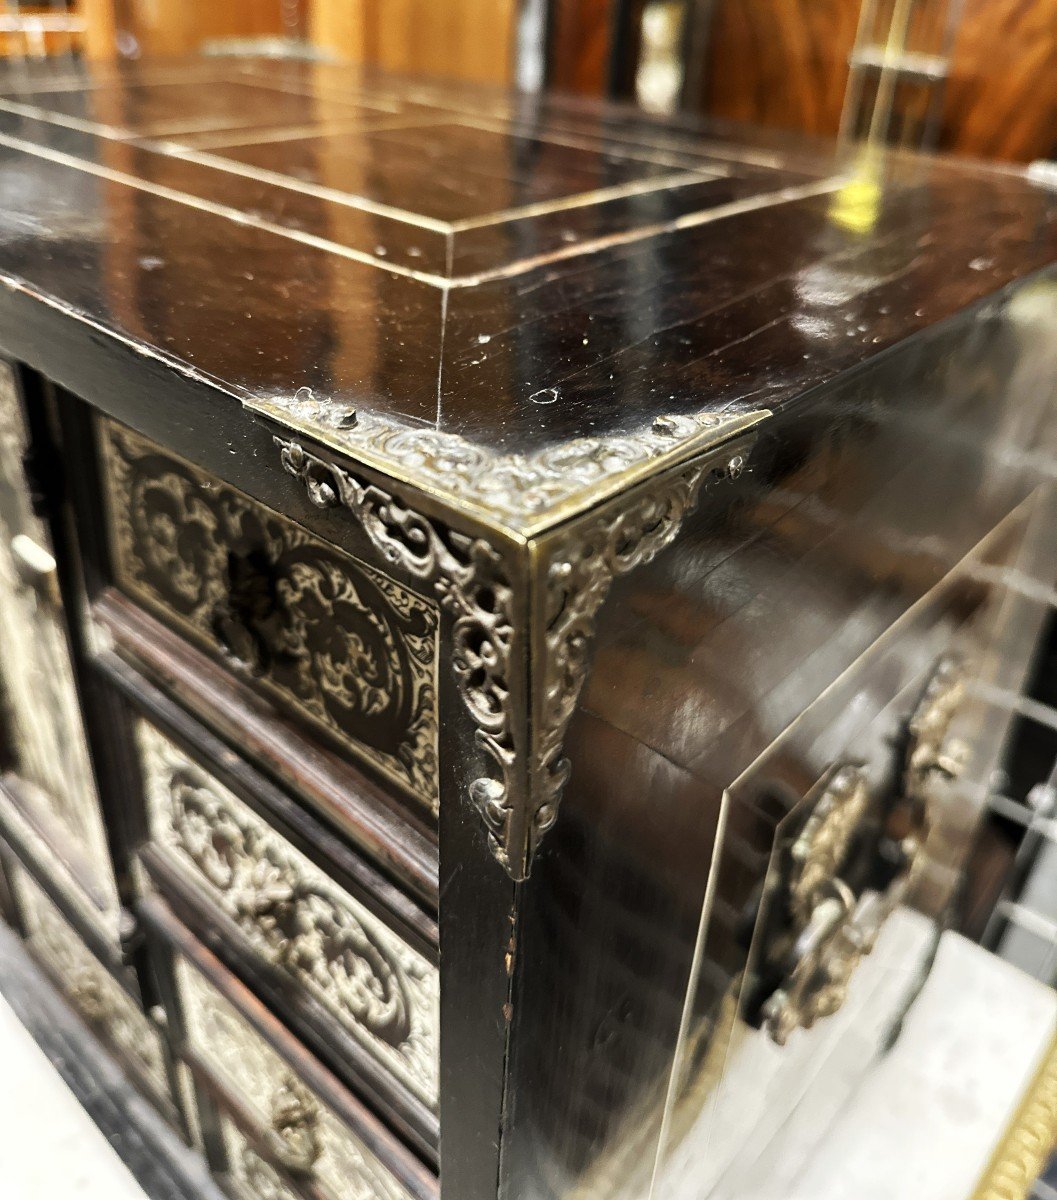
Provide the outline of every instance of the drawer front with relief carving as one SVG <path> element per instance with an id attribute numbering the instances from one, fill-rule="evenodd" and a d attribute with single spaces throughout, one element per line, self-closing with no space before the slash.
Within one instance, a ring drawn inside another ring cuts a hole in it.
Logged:
<path id="1" fill-rule="evenodd" d="M 438 1085 L 439 972 L 438 968 L 344 890 L 258 814 L 147 721 L 139 719 L 135 732 L 145 785 L 148 820 L 152 841 L 172 864 L 236 924 L 252 948 L 273 967 L 279 967 L 323 1005 L 368 1054 L 430 1108 L 436 1108 Z"/>
<path id="2" fill-rule="evenodd" d="M 438 804 L 436 682 L 439 619 L 437 605 L 314 536 L 299 525 L 123 426 L 108 422 L 101 425 L 115 580 L 124 592 L 213 656 L 232 663 L 277 705 L 373 767 L 433 813 Z"/>
<path id="3" fill-rule="evenodd" d="M 384 1162 L 338 1114 L 312 1093 L 288 1062 L 266 1041 L 232 1003 L 181 957 L 174 959 L 174 970 L 188 1048 L 217 1082 L 249 1113 L 258 1132 L 252 1142 L 265 1149 L 266 1157 L 282 1163 L 311 1184 L 312 1193 L 332 1200 L 414 1200 L 413 1194 Z M 278 1175 L 255 1149 L 249 1159 L 240 1153 L 244 1181 L 253 1178 L 254 1186 L 278 1180 Z M 287 1197 L 290 1192 L 279 1190 L 276 1195 Z"/>
<path id="4" fill-rule="evenodd" d="M 245 1200 L 300 1200 L 299 1196 L 282 1179 L 275 1166 L 268 1162 L 246 1136 L 233 1119 L 222 1112 L 217 1119 L 224 1152 L 224 1174 L 230 1190 Z"/>
<path id="5" fill-rule="evenodd" d="M 134 1000 L 96 959 L 51 900 L 25 871 L 15 867 L 11 872 L 11 885 L 24 923 L 27 945 L 85 1021 L 127 1061 L 134 1066 L 142 1083 L 168 1104 L 170 1091 L 161 1035 Z"/>

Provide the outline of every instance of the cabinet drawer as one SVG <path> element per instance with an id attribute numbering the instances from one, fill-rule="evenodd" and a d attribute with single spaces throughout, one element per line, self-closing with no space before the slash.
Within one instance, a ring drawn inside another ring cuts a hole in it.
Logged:
<path id="1" fill-rule="evenodd" d="M 436 604 L 314 536 L 299 525 L 123 426 L 103 421 L 101 435 L 108 502 L 108 521 L 115 582 L 124 592 L 212 656 L 234 668 L 281 709 L 372 768 L 432 814 L 438 803 L 436 684 L 439 618 Z"/>
<path id="2" fill-rule="evenodd" d="M 235 1120 L 227 1112 L 221 1111 L 216 1119 L 223 1150 L 222 1177 L 229 1191 L 240 1200 L 260 1200 L 264 1196 L 270 1200 L 302 1200 L 292 1184 L 288 1185 L 281 1176 L 278 1169 L 264 1157 Z"/>
<path id="3" fill-rule="evenodd" d="M 228 1156 L 235 1150 L 233 1174 L 259 1188 L 264 1178 L 296 1181 L 296 1189 L 278 1193 L 341 1200 L 433 1200 L 437 1180 L 298 1043 L 186 931 L 172 932 L 176 922 L 154 901 L 147 905 L 153 928 L 182 943 L 172 951 L 171 976 L 182 1035 L 182 1053 L 229 1123 L 236 1111 L 241 1138 L 235 1140 L 229 1127 L 224 1148 Z"/>
<path id="4" fill-rule="evenodd" d="M 170 1115 L 174 1114 L 162 1035 L 132 996 L 92 954 L 49 897 L 23 868 L 9 863 L 9 881 L 21 920 L 27 946 L 82 1018 L 130 1069 L 139 1083 Z"/>
<path id="5" fill-rule="evenodd" d="M 230 921 L 267 970 L 280 972 L 298 989 L 303 989 L 382 1071 L 431 1111 L 436 1111 L 438 1083 L 439 974 L 436 964 L 357 898 L 351 895 L 259 813 L 150 722 L 141 717 L 136 720 L 136 740 L 143 776 L 150 845 L 212 906 Z"/>

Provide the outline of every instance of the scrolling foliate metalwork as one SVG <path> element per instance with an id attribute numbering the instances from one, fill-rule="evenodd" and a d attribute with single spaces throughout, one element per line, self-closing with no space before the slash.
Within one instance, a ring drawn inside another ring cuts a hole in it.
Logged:
<path id="1" fill-rule="evenodd" d="M 385 474 L 398 473 L 456 504 L 470 505 L 512 528 L 521 529 L 561 507 L 589 500 L 607 483 L 652 466 L 660 466 L 677 450 L 687 458 L 717 440 L 753 426 L 769 414 L 764 410 L 736 413 L 697 412 L 663 414 L 640 430 L 578 437 L 528 452 L 501 452 L 456 433 L 403 423 L 388 416 L 358 410 L 302 389 L 293 396 L 258 398 L 249 406 L 295 430 L 300 430 L 353 459 L 372 463 Z"/>
<path id="2" fill-rule="evenodd" d="M 579 524 L 549 550 L 545 576 L 546 612 L 543 633 L 542 681 L 538 704 L 533 706 L 532 728 L 537 731 L 529 766 L 535 803 L 529 833 L 529 856 L 533 853 L 540 836 L 553 824 L 561 795 L 571 767 L 561 748 L 587 674 L 596 618 L 614 578 L 648 562 L 674 539 L 687 513 L 693 508 L 708 467 L 698 463 L 621 503 L 611 505 L 584 524 Z"/>
<path id="3" fill-rule="evenodd" d="M 443 522 L 417 513 L 392 494 L 307 451 L 297 442 L 276 437 L 284 470 L 302 481 L 312 502 L 320 507 L 349 507 L 383 557 L 434 587 L 442 605 L 455 617 L 452 662 L 460 693 L 476 725 L 478 744 L 493 761 L 494 771 L 471 781 L 468 794 L 485 821 L 494 855 L 515 881 L 526 877 L 540 839 L 553 823 L 571 767 L 561 748 L 587 673 L 595 619 L 614 578 L 650 560 L 673 540 L 717 459 L 699 459 L 611 501 L 559 537 L 541 539 L 545 612 L 531 614 L 527 598 L 514 595 L 519 553 L 530 556 L 524 544 L 502 553 L 482 537 L 457 532 Z M 722 474 L 739 473 L 743 459 L 724 456 Z"/>
<path id="4" fill-rule="evenodd" d="M 437 736 L 435 684 L 438 617 L 437 606 L 314 537 L 293 522 L 131 430 L 107 422 L 104 440 L 116 580 L 126 593 L 210 653 L 226 661 L 278 703 L 363 758 L 435 811 L 437 806 Z"/>
<path id="5" fill-rule="evenodd" d="M 275 967 L 291 975 L 316 998 L 360 1045 L 431 1108 L 437 1103 L 439 981 L 436 967 L 340 887 L 256 813 L 153 726 L 141 719 L 134 730 L 145 784 L 145 801 L 153 841 L 239 928 L 245 938 Z"/>

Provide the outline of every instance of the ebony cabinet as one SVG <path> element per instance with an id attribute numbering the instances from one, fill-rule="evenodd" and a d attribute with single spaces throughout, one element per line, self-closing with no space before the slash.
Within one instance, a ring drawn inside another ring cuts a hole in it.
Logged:
<path id="1" fill-rule="evenodd" d="M 363 76 L 337 66 L 246 60 L 25 75 L 0 86 L 0 199 L 15 236 L 0 241 L 0 582 L 3 908 L 73 1004 L 237 1199 L 539 1200 L 737 1197 L 752 1163 L 789 1117 L 859 1080 L 891 1041 L 958 903 L 966 859 L 1032 655 L 1054 573 L 1057 197 L 1013 172 L 754 140 L 712 127 L 664 126 L 632 112 Z M 286 95 L 311 114 L 293 126 L 268 101 Z"/>

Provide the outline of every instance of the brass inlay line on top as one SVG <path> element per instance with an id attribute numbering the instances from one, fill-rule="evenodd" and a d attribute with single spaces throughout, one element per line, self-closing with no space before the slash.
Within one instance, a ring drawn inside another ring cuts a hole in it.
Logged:
<path id="1" fill-rule="evenodd" d="M 589 242 L 572 244 L 544 255 L 514 261 L 502 267 L 465 276 L 448 277 L 407 267 L 313 234 L 245 213 L 241 210 L 142 179 L 137 176 L 7 134 L 0 134 L 0 145 L 182 204 L 201 209 L 239 224 L 256 228 L 336 255 L 440 288 L 468 287 L 521 274 L 541 265 L 594 252 L 615 245 L 625 245 L 663 233 L 681 230 L 742 213 L 838 190 L 845 182 L 839 177 L 759 195 Z M 444 222 L 430 222 L 429 226 L 445 233 L 449 228 Z M 393 218 L 402 221 L 401 210 L 393 210 Z M 286 177 L 280 177 L 288 187 L 290 182 Z"/>
<path id="2" fill-rule="evenodd" d="M 838 176 L 807 184 L 779 189 L 689 213 L 667 220 L 579 243 L 574 243 L 537 256 L 514 260 L 508 264 L 470 276 L 453 277 L 446 282 L 453 287 L 470 286 L 516 276 L 549 264 L 598 252 L 612 247 L 630 245 L 656 236 L 688 229 L 730 217 L 838 191 L 846 181 Z M 755 330 L 749 336 L 753 336 L 760 331 Z"/>
<path id="3" fill-rule="evenodd" d="M 277 171 L 250 165 L 215 154 L 199 152 L 193 149 L 174 148 L 166 152 L 172 156 L 217 170 L 319 198 L 337 204 L 445 235 L 451 231 L 451 223 L 373 200 L 363 194 L 353 193 L 295 178 Z"/>
<path id="4" fill-rule="evenodd" d="M 665 130 L 658 128 L 636 131 L 608 128 L 597 133 L 586 132 L 572 125 L 575 115 L 548 112 L 546 119 L 547 137 L 553 140 L 555 133 L 565 133 L 576 137 L 605 139 L 629 148 L 640 155 L 655 154 L 657 145 L 684 155 L 704 155 L 764 168 L 777 169 L 788 165 L 779 154 L 697 137 L 692 130 L 686 133 L 694 138 L 692 147 L 665 135 Z M 483 115 L 479 109 L 456 101 L 453 95 L 443 90 L 434 90 L 421 83 L 416 83 L 398 92 L 390 93 L 375 87 L 361 94 L 389 98 L 395 102 L 419 104 L 447 111 L 468 123 L 479 123 L 483 129 L 490 120 L 496 123 L 509 122 L 509 128 L 525 136 L 532 136 L 530 124 L 508 105 L 493 118 Z M 258 63 L 241 64 L 242 73 L 266 81 L 277 90 L 308 97 L 321 95 L 337 99 L 348 98 L 345 90 L 320 79 L 313 80 L 311 88 L 297 87 L 288 80 L 278 81 L 258 72 Z"/>
<path id="5" fill-rule="evenodd" d="M 604 132 L 596 133 L 555 128 L 548 122 L 545 128 L 541 129 L 528 122 L 511 117 L 492 118 L 478 113 L 455 111 L 450 123 L 510 137 L 518 137 L 590 152 L 614 154 L 626 160 L 685 171 L 699 171 L 706 174 L 725 174 L 729 171 L 724 165 L 712 163 L 707 155 L 687 150 L 675 154 L 661 153 L 650 147 L 614 139 Z"/>
<path id="6" fill-rule="evenodd" d="M 409 113 L 395 112 L 388 116 L 332 119 L 316 124 L 305 124 L 282 126 L 266 126 L 251 130 L 253 137 L 239 136 L 246 133 L 246 129 L 231 129 L 225 136 L 225 131 L 186 135 L 178 134 L 156 148 L 169 152 L 188 146 L 196 150 L 231 150 L 251 146 L 336 135 L 416 128 L 436 124 L 436 117 L 432 114 L 416 115 Z"/>
<path id="7" fill-rule="evenodd" d="M 521 220 L 662 190 L 670 191 L 677 188 L 714 181 L 718 177 L 713 173 L 682 170 L 668 175 L 632 181 L 545 201 L 541 201 L 476 217 L 458 219 L 450 224 L 456 232 L 503 224 L 511 220 Z"/>
<path id="8" fill-rule="evenodd" d="M 143 148 L 258 181 L 442 233 L 499 224 L 511 218 L 523 218 L 603 202 L 627 196 L 712 180 L 728 173 L 724 168 L 694 167 L 685 162 L 669 175 L 637 180 L 451 222 L 375 201 L 364 195 L 306 181 L 275 170 L 247 164 L 209 151 L 275 141 L 320 138 L 332 133 L 385 131 L 447 123 L 433 115 L 393 112 L 391 118 L 350 118 L 325 128 L 314 126 L 287 127 L 268 135 L 240 139 L 237 133 L 257 126 L 219 118 L 190 127 L 186 122 L 161 122 L 138 131 L 56 113 L 40 107 L 0 98 L 0 110 L 114 140 L 134 140 Z M 198 133 L 217 143 L 213 148 L 201 141 L 181 141 L 181 136 L 194 137 Z M 587 142 L 576 143 L 547 138 L 557 144 L 575 145 L 579 148 L 603 149 Z M 635 161 L 665 163 L 621 151 L 623 157 Z M 449 123 L 474 127 L 471 121 L 461 118 Z M 482 123 L 476 127 L 500 133 Z M 151 145 L 152 138 L 166 139 Z"/>
<path id="9" fill-rule="evenodd" d="M 443 277 L 429 274 L 377 259 L 368 254 L 318 236 L 257 217 L 252 217 L 238 209 L 190 195 L 164 185 L 149 183 L 129 173 L 102 166 L 63 152 L 40 146 L 6 134 L 0 134 L 0 145 L 102 178 L 228 219 L 236 224 L 250 226 L 363 264 L 377 267 L 436 286 L 447 286 L 451 282 Z"/>

